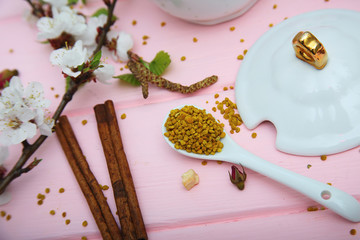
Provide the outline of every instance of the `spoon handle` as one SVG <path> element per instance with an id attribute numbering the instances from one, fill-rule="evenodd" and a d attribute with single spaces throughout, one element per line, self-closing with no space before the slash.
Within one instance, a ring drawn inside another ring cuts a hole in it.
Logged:
<path id="1" fill-rule="evenodd" d="M 322 182 L 312 179 L 278 166 L 260 158 L 244 149 L 235 143 L 230 145 L 232 149 L 231 154 L 226 156 L 226 161 L 242 165 L 289 187 L 301 193 L 345 218 L 353 222 L 360 222 L 360 203 L 351 195 L 341 190 Z"/>

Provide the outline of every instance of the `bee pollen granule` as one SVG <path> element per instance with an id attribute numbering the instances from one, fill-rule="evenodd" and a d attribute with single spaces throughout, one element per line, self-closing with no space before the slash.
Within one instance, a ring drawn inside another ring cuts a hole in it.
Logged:
<path id="1" fill-rule="evenodd" d="M 213 155 L 218 152 L 222 152 L 223 144 L 220 140 L 225 137 L 225 133 L 221 124 L 217 122 L 213 116 L 204 110 L 201 110 L 193 106 L 185 106 L 180 109 L 172 109 L 165 123 L 166 132 L 164 134 L 174 145 L 175 149 L 187 150 L 185 151 L 200 154 Z"/>

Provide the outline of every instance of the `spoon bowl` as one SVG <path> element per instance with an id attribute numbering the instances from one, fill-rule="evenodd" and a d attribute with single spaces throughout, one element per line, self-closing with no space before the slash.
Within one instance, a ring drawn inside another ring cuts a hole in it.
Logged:
<path id="1" fill-rule="evenodd" d="M 224 146 L 221 152 L 216 153 L 213 155 L 190 153 L 184 150 L 176 149 L 171 141 L 164 135 L 167 131 L 165 125 L 167 117 L 166 116 L 162 129 L 163 135 L 166 142 L 177 152 L 186 156 L 198 159 L 213 160 L 219 160 L 243 166 L 261 174 L 293 189 L 299 192 L 329 209 L 348 220 L 354 222 L 360 222 L 360 203 L 351 195 L 341 190 L 327 184 L 304 176 L 269 162 L 251 153 L 240 146 L 226 133 L 226 135 L 221 141 Z M 180 109 L 184 106 L 180 106 L 176 109 Z"/>

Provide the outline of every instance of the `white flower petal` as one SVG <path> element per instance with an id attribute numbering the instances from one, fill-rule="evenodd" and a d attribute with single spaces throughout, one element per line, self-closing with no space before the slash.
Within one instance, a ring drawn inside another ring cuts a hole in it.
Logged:
<path id="1" fill-rule="evenodd" d="M 75 77 L 78 77 L 81 73 L 80 71 L 74 72 L 69 68 L 63 68 L 62 71 L 69 76 L 77 78 Z"/>
<path id="2" fill-rule="evenodd" d="M 61 67 L 63 72 L 68 75 L 73 77 L 77 77 L 80 73 L 81 72 L 73 72 L 72 69 L 77 67 L 87 61 L 88 57 L 86 48 L 83 48 L 82 40 L 78 40 L 75 44 L 72 49 L 61 49 L 55 50 L 51 53 L 50 58 L 50 60 L 53 65 L 57 65 Z"/>
<path id="3" fill-rule="evenodd" d="M 107 16 L 103 14 L 99 15 L 101 16 L 95 17 L 91 17 L 88 21 L 86 30 L 81 35 L 77 36 L 76 40 L 82 40 L 83 44 L 88 47 L 89 46 L 97 45 L 95 39 L 98 34 L 97 28 L 102 26 L 106 23 L 107 19 Z"/>
<path id="4" fill-rule="evenodd" d="M 25 90 L 25 102 L 27 106 L 34 108 L 39 108 L 43 109 L 49 107 L 50 103 L 50 101 L 44 98 L 44 94 L 42 84 L 38 82 L 31 82 L 27 87 Z"/>
<path id="5" fill-rule="evenodd" d="M 131 35 L 127 33 L 122 31 L 121 33 L 120 31 L 117 40 L 117 54 L 121 61 L 128 61 L 128 56 L 123 53 L 125 53 L 133 47 L 133 41 Z"/>
<path id="6" fill-rule="evenodd" d="M 97 68 L 94 72 L 95 75 L 97 80 L 103 83 L 109 83 L 106 81 L 110 80 L 115 73 L 114 67 L 112 65 L 108 64 L 102 64 L 102 67 Z"/>

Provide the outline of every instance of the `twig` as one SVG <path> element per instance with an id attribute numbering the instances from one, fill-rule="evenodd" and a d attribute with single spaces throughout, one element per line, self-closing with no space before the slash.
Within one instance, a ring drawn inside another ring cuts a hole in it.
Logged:
<path id="1" fill-rule="evenodd" d="M 213 84 L 217 81 L 218 77 L 214 75 L 203 80 L 195 83 L 189 86 L 184 86 L 178 83 L 174 83 L 164 78 L 153 73 L 146 67 L 141 63 L 140 58 L 141 57 L 130 51 L 128 53 L 129 58 L 129 62 L 127 64 L 130 70 L 134 75 L 137 80 L 140 81 L 142 87 L 143 97 L 146 98 L 148 97 L 148 83 L 154 84 L 161 88 L 164 88 L 173 91 L 179 92 L 185 94 L 192 93 L 201 89 L 209 86 Z"/>
<path id="2" fill-rule="evenodd" d="M 113 13 L 117 0 L 112 0 L 114 1 L 110 4 L 106 4 L 108 7 L 108 15 L 106 24 L 103 27 L 98 43 L 97 48 L 94 50 L 93 55 L 99 51 L 100 51 L 102 46 L 105 45 L 106 41 L 106 36 L 110 29 L 110 28 L 114 23 L 113 19 L 112 21 L 113 15 Z"/>
<path id="3" fill-rule="evenodd" d="M 31 0 L 26 0 L 24 1 L 28 2 L 32 9 L 32 12 L 36 17 L 41 18 L 41 17 L 45 16 L 44 10 L 40 7 L 36 6 Z"/>

